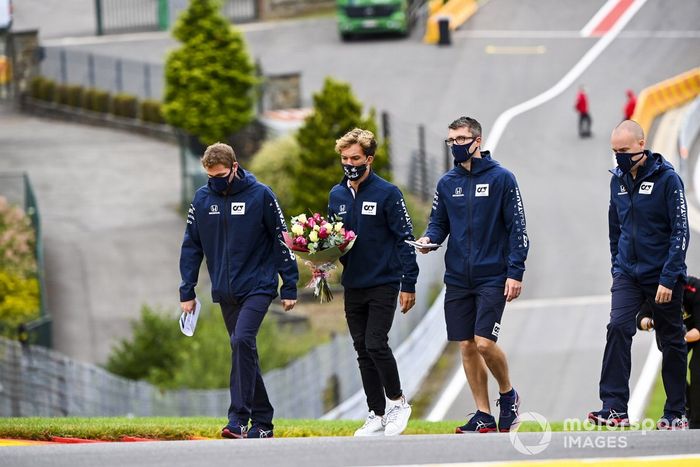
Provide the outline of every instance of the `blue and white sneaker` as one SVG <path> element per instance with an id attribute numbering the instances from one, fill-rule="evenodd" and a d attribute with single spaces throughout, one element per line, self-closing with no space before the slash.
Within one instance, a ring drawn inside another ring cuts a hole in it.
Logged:
<path id="1" fill-rule="evenodd" d="M 588 414 L 588 420 L 597 425 L 606 425 L 612 427 L 630 427 L 629 415 L 625 412 L 619 412 L 613 409 L 596 411 L 595 411 Z"/>
<path id="2" fill-rule="evenodd" d="M 497 426 L 495 418 L 490 414 L 477 410 L 465 425 L 456 428 L 454 432 L 459 434 L 468 433 L 482 433 L 497 432 Z"/>
<path id="3" fill-rule="evenodd" d="M 505 395 L 501 395 L 499 399 L 496 401 L 496 405 L 500 407 L 500 411 L 498 425 L 499 432 L 508 432 L 512 429 L 516 429 L 519 424 L 519 421 L 516 422 L 519 414 L 520 400 L 519 394 L 513 389 Z"/>
<path id="4" fill-rule="evenodd" d="M 274 436 L 272 428 L 267 430 L 258 425 L 253 425 L 247 434 L 247 438 L 251 439 L 252 438 L 273 438 Z"/>
<path id="5" fill-rule="evenodd" d="M 236 425 L 230 423 L 222 429 L 221 435 L 223 438 L 234 439 L 239 439 L 246 438 L 248 431 L 248 427 L 244 425 Z"/>

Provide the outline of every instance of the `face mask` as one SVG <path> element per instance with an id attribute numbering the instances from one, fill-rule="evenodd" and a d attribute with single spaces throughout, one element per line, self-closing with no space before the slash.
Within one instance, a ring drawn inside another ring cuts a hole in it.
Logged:
<path id="1" fill-rule="evenodd" d="M 469 143 L 461 145 L 455 144 L 451 145 L 451 150 L 455 163 L 460 164 L 466 162 L 474 155 L 478 148 L 478 145 L 472 150 L 474 151 L 469 151 L 469 147 L 475 142 L 473 138 Z"/>
<path id="2" fill-rule="evenodd" d="M 634 166 L 640 161 L 638 160 L 634 162 L 631 158 L 644 153 L 644 151 L 640 151 L 635 153 L 615 153 L 617 164 L 623 175 L 629 173 Z"/>
<path id="3" fill-rule="evenodd" d="M 209 178 L 208 183 L 209 187 L 216 192 L 222 194 L 226 194 L 230 188 L 231 182 L 228 180 L 231 174 L 231 170 L 227 175 L 223 177 L 213 177 Z"/>
<path id="4" fill-rule="evenodd" d="M 351 181 L 357 180 L 363 176 L 367 170 L 367 165 L 365 164 L 359 166 L 355 166 L 348 164 L 341 164 L 343 168 L 345 176 Z"/>

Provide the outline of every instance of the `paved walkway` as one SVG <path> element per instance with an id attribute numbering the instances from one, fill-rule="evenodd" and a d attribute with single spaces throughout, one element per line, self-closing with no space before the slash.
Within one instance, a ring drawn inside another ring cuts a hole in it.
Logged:
<path id="1" fill-rule="evenodd" d="M 54 320 L 54 341 L 56 349 L 80 360 L 101 363 L 105 361 L 113 344 L 130 333 L 129 320 L 138 317 L 142 304 L 166 307 L 177 314 L 179 273 L 178 269 L 179 247 L 184 229 L 183 217 L 177 211 L 180 192 L 179 152 L 177 146 L 124 132 L 37 118 L 15 112 L 0 103 L 0 171 L 27 171 L 36 193 L 41 214 L 45 248 L 48 306 Z"/>

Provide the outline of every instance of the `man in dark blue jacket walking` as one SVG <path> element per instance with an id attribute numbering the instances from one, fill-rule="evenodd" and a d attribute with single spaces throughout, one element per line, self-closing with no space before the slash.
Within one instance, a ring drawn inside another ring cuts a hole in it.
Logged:
<path id="1" fill-rule="evenodd" d="M 645 301 L 651 305 L 657 336 L 662 352 L 662 377 L 667 398 L 663 416 L 656 426 L 660 429 L 687 429 L 685 414 L 685 382 L 687 359 L 682 316 L 680 312 L 686 273 L 685 257 L 689 240 L 686 203 L 682 181 L 673 168 L 661 155 L 645 150 L 645 139 L 643 129 L 634 121 L 625 120 L 612 131 L 611 146 L 617 161 L 617 167 L 611 171 L 609 218 L 609 235 L 613 277 L 611 309 L 599 387 L 603 406 L 602 410 L 589 413 L 588 418 L 594 423 L 615 426 L 628 426 L 629 381 L 631 368 L 631 342 L 636 330 L 636 315 Z"/>
<path id="2" fill-rule="evenodd" d="M 207 148 L 202 159 L 202 163 L 209 177 L 208 184 L 197 190 L 189 210 L 180 259 L 181 283 L 179 288 L 182 311 L 191 312 L 194 308 L 195 291 L 202 259 L 206 258 L 207 267 L 212 283 L 212 300 L 220 305 L 229 336 L 232 353 L 232 367 L 230 377 L 231 404 L 228 413 L 228 424 L 222 431 L 222 436 L 228 438 L 260 438 L 273 436 L 273 408 L 268 398 L 258 360 L 256 337 L 271 301 L 277 296 L 278 274 L 282 277 L 281 295 L 283 308 L 290 311 L 296 303 L 297 266 L 294 256 L 280 242 L 287 226 L 277 200 L 270 188 L 256 181 L 254 176 L 240 168 L 232 148 L 225 144 L 217 143 Z"/>
<path id="3" fill-rule="evenodd" d="M 418 273 L 415 251 L 404 240 L 413 240 L 411 220 L 400 190 L 371 171 L 377 144 L 372 132 L 356 128 L 337 140 L 335 150 L 340 154 L 345 176 L 329 193 L 328 217 L 340 216 L 346 229 L 353 230 L 357 236 L 353 248 L 340 259 L 344 267 L 342 277 L 344 292 L 346 318 L 356 351 L 363 385 L 370 411 L 364 425 L 355 432 L 355 436 L 399 435 L 406 427 L 412 410 L 403 394 L 396 362 L 388 342 L 388 333 L 392 326 L 398 295 L 402 313 L 408 312 L 415 303 L 415 285 Z"/>
<path id="4" fill-rule="evenodd" d="M 446 274 L 445 316 L 449 341 L 459 341 L 464 369 L 477 407 L 476 413 L 462 426 L 456 428 L 456 433 L 477 432 L 510 431 L 518 415 L 520 397 L 511 384 L 505 354 L 497 344 L 505 303 L 517 298 L 520 294 L 529 245 L 522 199 L 515 177 L 492 158 L 488 151 L 480 151 L 482 130 L 478 121 L 468 117 L 461 117 L 449 125 L 447 144 L 451 149 L 456 166 L 439 180 L 435 194 L 428 228 L 425 235 L 417 242 L 440 244 L 450 235 L 445 256 Z M 498 382 L 500 413 L 498 423 L 490 412 L 487 382 L 487 367 Z M 425 253 L 431 250 L 424 248 L 420 252 Z"/>

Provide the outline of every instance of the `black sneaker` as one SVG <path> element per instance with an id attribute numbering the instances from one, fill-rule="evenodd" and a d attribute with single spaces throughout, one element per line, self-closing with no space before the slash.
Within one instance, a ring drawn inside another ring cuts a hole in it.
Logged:
<path id="1" fill-rule="evenodd" d="M 603 425 L 613 427 L 629 427 L 630 423 L 628 415 L 626 412 L 618 412 L 613 409 L 608 410 L 603 410 L 592 412 L 588 414 L 588 420 L 597 425 Z"/>
<path id="2" fill-rule="evenodd" d="M 223 438 L 233 439 L 237 439 L 246 438 L 248 431 L 248 427 L 243 425 L 235 425 L 229 424 L 223 428 L 221 434 Z"/>
<path id="3" fill-rule="evenodd" d="M 685 416 L 678 417 L 671 415 L 665 415 L 657 422 L 657 430 L 688 430 L 688 421 Z"/>
<path id="4" fill-rule="evenodd" d="M 499 432 L 508 432 L 512 429 L 515 429 L 519 423 L 514 423 L 518 417 L 520 402 L 519 394 L 513 389 L 512 391 L 512 395 L 502 396 L 496 401 L 496 405 L 500 407 L 500 411 L 498 423 L 498 428 Z"/>
<path id="5" fill-rule="evenodd" d="M 482 433 L 497 432 L 497 426 L 495 418 L 490 414 L 477 410 L 465 425 L 456 428 L 454 432 L 459 434 L 468 433 Z"/>
<path id="6" fill-rule="evenodd" d="M 247 434 L 247 438 L 272 438 L 274 437 L 272 429 L 266 430 L 261 427 L 257 425 L 253 425 Z"/>

